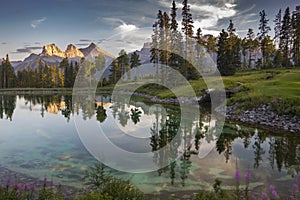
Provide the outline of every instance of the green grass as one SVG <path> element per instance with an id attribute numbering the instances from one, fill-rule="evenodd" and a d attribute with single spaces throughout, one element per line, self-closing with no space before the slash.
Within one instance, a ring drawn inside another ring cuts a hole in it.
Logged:
<path id="1" fill-rule="evenodd" d="M 270 70 L 256 71 L 249 73 L 238 73 L 234 76 L 224 78 L 225 85 L 229 86 L 232 85 L 232 81 L 239 81 L 243 83 L 244 90 L 234 95 L 228 102 L 230 103 L 240 102 L 242 107 L 250 108 L 258 106 L 262 104 L 273 102 L 273 106 L 275 111 L 279 114 L 289 114 L 284 112 L 287 110 L 294 110 L 290 113 L 300 115 L 300 69 L 289 69 L 291 70 L 283 69 L 277 69 L 275 70 Z M 271 75 L 273 72 L 274 77 L 267 80 L 266 77 Z"/>
<path id="2" fill-rule="evenodd" d="M 286 104 L 294 104 L 300 111 L 300 68 L 294 68 L 290 69 L 278 69 L 256 70 L 241 72 L 239 72 L 232 76 L 224 77 L 213 77 L 201 78 L 198 80 L 190 81 L 190 85 L 194 90 L 197 96 L 201 96 L 210 85 L 216 89 L 221 89 L 216 87 L 216 83 L 222 81 L 226 90 L 230 90 L 234 88 L 240 87 L 240 91 L 228 100 L 228 104 L 239 102 L 245 107 L 257 106 L 263 103 L 267 103 L 280 98 L 284 99 Z M 137 92 L 149 94 L 162 99 L 165 98 L 175 98 L 176 96 L 192 96 L 191 94 L 187 94 L 188 86 L 186 85 L 177 87 L 172 91 L 164 87 L 158 86 L 154 84 L 143 85 L 146 83 L 141 81 L 133 82 L 124 82 L 118 86 L 118 89 L 125 90 L 134 86 L 139 86 Z M 72 88 L 14 88 L 12 89 L 0 89 L 0 93 L 2 91 L 59 91 L 72 92 Z M 112 92 L 115 89 L 115 85 L 110 85 L 98 88 L 98 91 Z M 273 77 L 269 79 L 265 78 L 273 75 Z"/>
<path id="3" fill-rule="evenodd" d="M 293 113 L 300 113 L 300 68 L 294 68 L 292 69 L 274 69 L 239 72 L 232 76 L 222 77 L 222 79 L 215 77 L 201 78 L 195 81 L 190 81 L 190 85 L 192 86 L 197 96 L 201 96 L 206 89 L 210 86 L 214 87 L 216 89 L 221 89 L 216 87 L 218 81 L 222 81 L 226 90 L 230 90 L 234 88 L 240 87 L 240 91 L 227 100 L 229 104 L 239 102 L 242 107 L 253 108 L 265 103 L 269 103 L 275 100 L 277 103 L 283 105 L 278 105 L 283 112 L 286 109 L 294 109 Z M 179 94 L 179 96 L 190 96 L 185 94 L 189 86 L 181 86 L 174 89 L 174 93 L 170 90 L 164 87 L 158 86 L 154 84 L 144 85 L 143 87 L 143 82 L 126 83 L 126 82 L 120 85 L 119 89 L 131 88 L 131 84 L 142 86 L 137 91 L 137 92 L 149 94 L 161 98 L 176 98 L 175 94 Z M 282 102 L 277 102 L 279 98 L 285 100 Z M 110 86 L 110 90 L 114 87 Z"/>

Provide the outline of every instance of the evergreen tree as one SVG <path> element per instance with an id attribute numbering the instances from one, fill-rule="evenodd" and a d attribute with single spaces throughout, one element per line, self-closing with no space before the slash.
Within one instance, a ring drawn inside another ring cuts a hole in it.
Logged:
<path id="1" fill-rule="evenodd" d="M 12 66 L 10 62 L 9 57 L 7 54 L 5 60 L 4 58 L 0 67 L 0 76 L 1 74 L 0 81 L 1 82 L 0 84 L 1 88 L 11 88 L 15 87 L 16 77 L 14 72 L 14 68 Z"/>
<path id="2" fill-rule="evenodd" d="M 270 36 L 268 36 L 262 41 L 262 45 L 264 46 L 264 52 L 263 52 L 265 60 L 264 63 L 263 67 L 265 68 L 269 68 L 272 67 L 272 60 L 271 62 L 273 55 L 274 57 L 275 47 L 274 43 Z"/>
<path id="3" fill-rule="evenodd" d="M 99 54 L 99 55 L 95 57 L 95 66 L 97 71 L 100 72 L 102 73 L 100 74 L 103 74 L 103 70 L 105 70 L 105 57 L 103 55 Z M 100 80 L 99 86 L 101 87 L 103 86 L 103 82 L 105 77 L 103 76 L 101 76 L 99 82 Z M 75 70 L 76 72 L 76 67 Z"/>
<path id="4" fill-rule="evenodd" d="M 282 63 L 284 67 L 289 67 L 290 65 L 290 45 L 291 39 L 290 41 L 291 36 L 292 28 L 290 12 L 289 7 L 287 7 L 282 21 L 282 25 L 280 35 L 280 44 L 279 46 L 282 53 L 282 57 L 283 63 Z"/>
<path id="5" fill-rule="evenodd" d="M 164 11 L 162 18 L 160 28 L 160 63 L 164 65 L 161 66 L 160 73 L 161 77 L 161 82 L 164 83 L 168 80 L 169 73 L 166 66 L 170 65 L 169 64 L 171 45 L 171 40 L 170 23 L 170 19 L 167 13 L 165 12 Z"/>
<path id="6" fill-rule="evenodd" d="M 182 4 L 183 4 L 182 13 L 182 32 L 183 30 L 185 37 L 186 35 L 186 41 L 188 37 L 191 38 L 193 37 L 193 27 L 194 29 L 192 15 L 190 12 L 190 5 L 188 5 L 188 1 L 186 0 L 184 0 Z"/>
<path id="7" fill-rule="evenodd" d="M 170 17 L 171 15 L 171 23 L 170 27 L 171 33 L 171 48 L 172 52 L 171 54 L 168 62 L 171 67 L 177 71 L 183 73 L 184 75 L 184 71 L 182 70 L 182 66 L 180 61 L 182 61 L 182 56 L 181 58 L 182 52 L 182 36 L 180 32 L 178 31 L 177 12 L 178 9 L 176 5 L 175 1 L 172 2 L 171 12 Z M 178 80 L 178 77 L 176 77 L 176 74 L 172 74 L 173 78 L 173 80 Z"/>
<path id="8" fill-rule="evenodd" d="M 274 21 L 273 21 L 275 25 L 274 27 L 274 31 L 275 35 L 274 36 L 274 40 L 277 46 L 279 46 L 280 41 L 281 29 L 281 19 L 282 21 L 281 17 L 282 19 L 281 14 L 281 8 L 276 15 Z"/>
<path id="9" fill-rule="evenodd" d="M 126 72 L 126 70 L 129 65 L 129 58 L 125 50 L 123 48 L 119 53 L 118 62 L 121 74 L 121 78 L 124 79 L 124 76 L 123 76 Z"/>
<path id="10" fill-rule="evenodd" d="M 192 69 L 188 66 L 189 64 L 188 62 L 187 64 L 187 59 L 191 61 L 193 58 L 193 56 L 191 55 L 193 52 L 193 40 L 192 42 L 193 34 L 193 27 L 194 29 L 192 15 L 190 11 L 190 5 L 189 5 L 187 0 L 184 0 L 182 4 L 183 5 L 182 12 L 182 30 L 184 34 L 185 38 L 185 44 L 184 67 L 184 75 L 188 80 L 189 78 L 189 68 Z M 188 57 L 189 54 L 189 59 Z"/>
<path id="11" fill-rule="evenodd" d="M 69 75 L 69 65 L 68 60 L 69 59 L 65 58 L 60 62 L 59 67 L 59 68 L 63 70 L 64 72 L 64 80 L 63 84 L 64 82 L 63 86 L 67 88 L 68 87 L 70 86 L 70 83 L 68 79 Z"/>
<path id="12" fill-rule="evenodd" d="M 246 58 L 248 50 L 248 44 L 247 39 L 246 37 L 242 39 L 241 44 L 242 53 L 243 57 L 242 68 L 247 68 L 248 64 L 247 63 L 247 58 Z"/>
<path id="13" fill-rule="evenodd" d="M 253 29 L 249 28 L 248 30 L 247 37 L 247 49 L 249 54 L 248 63 L 248 68 L 251 68 L 253 59 L 252 56 L 254 52 L 255 48 L 255 43 L 254 36 L 255 38 L 254 34 Z"/>
<path id="14" fill-rule="evenodd" d="M 159 35 L 158 26 L 158 22 L 156 21 L 153 25 L 153 35 L 151 36 L 152 38 L 150 53 L 151 53 L 150 57 L 150 61 L 155 64 L 154 65 L 156 73 L 156 79 L 158 84 L 158 72 L 159 56 Z"/>
<path id="15" fill-rule="evenodd" d="M 273 62 L 273 66 L 276 68 L 281 68 L 282 66 L 282 54 L 280 50 L 280 49 L 276 50 L 275 49 L 275 54 Z"/>
<path id="16" fill-rule="evenodd" d="M 197 31 L 196 36 L 195 38 L 197 43 L 196 44 L 197 57 L 198 61 L 197 63 L 199 68 L 199 70 L 203 71 L 205 68 L 204 57 L 205 59 L 205 52 L 204 45 L 205 47 L 205 42 L 202 38 L 202 32 L 201 28 L 198 28 Z"/>
<path id="17" fill-rule="evenodd" d="M 295 67 L 296 66 L 300 66 L 300 13 L 298 12 L 299 13 L 294 13 L 292 19 L 292 30 L 293 28 L 292 35 L 292 55 Z"/>
<path id="18" fill-rule="evenodd" d="M 226 53 L 229 65 L 232 65 L 228 68 L 233 68 L 235 69 L 231 72 L 235 73 L 235 71 L 241 67 L 241 57 L 240 53 L 241 47 L 241 43 L 240 39 L 235 33 L 236 30 L 232 21 L 231 19 L 228 27 L 229 28 L 227 28 L 229 36 L 227 46 L 227 53 Z"/>
<path id="19" fill-rule="evenodd" d="M 130 67 L 135 69 L 135 75 L 134 79 L 136 80 L 137 79 L 137 75 L 136 71 L 137 67 L 141 65 L 141 60 L 139 59 L 139 55 L 135 52 L 131 55 L 130 62 Z"/>
<path id="20" fill-rule="evenodd" d="M 212 53 L 218 52 L 217 51 L 216 38 L 212 35 L 210 35 L 207 40 L 206 43 L 206 48 L 208 53 L 212 56 Z"/>
<path id="21" fill-rule="evenodd" d="M 257 35 L 260 42 L 260 48 L 262 52 L 262 66 L 263 66 L 267 63 L 266 56 L 266 48 L 265 43 L 266 45 L 266 39 L 268 35 L 268 33 L 271 29 L 268 25 L 269 19 L 268 21 L 267 16 L 264 10 L 263 10 L 259 13 L 260 17 L 259 31 Z"/>
<path id="22" fill-rule="evenodd" d="M 235 73 L 235 69 L 234 66 L 229 63 L 228 54 L 228 41 L 229 36 L 227 32 L 223 29 L 220 33 L 219 38 L 217 45 L 218 49 L 217 60 L 217 66 L 219 71 L 222 76 L 227 76 L 232 75 Z"/>
<path id="23" fill-rule="evenodd" d="M 110 78 L 110 82 L 114 83 L 118 83 L 117 82 L 121 77 L 121 72 L 119 66 L 119 61 L 120 60 L 116 59 L 112 62 L 110 70 L 111 72 L 109 80 Z"/>

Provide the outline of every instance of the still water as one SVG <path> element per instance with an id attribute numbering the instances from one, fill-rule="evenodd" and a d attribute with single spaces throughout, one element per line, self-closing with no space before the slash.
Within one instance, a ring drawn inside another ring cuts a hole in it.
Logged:
<path id="1" fill-rule="evenodd" d="M 274 133 L 230 123 L 226 123 L 221 135 L 216 135 L 209 129 L 216 124 L 217 119 L 212 119 L 209 114 L 201 112 L 200 116 L 194 116 L 193 108 L 189 109 L 191 121 L 185 123 L 186 129 L 181 130 L 179 126 L 181 121 L 179 108 L 175 106 L 170 106 L 146 103 L 139 99 L 132 99 L 123 103 L 115 102 L 109 96 L 97 95 L 92 104 L 80 105 L 72 105 L 72 95 L 1 95 L 0 100 L 0 166 L 36 178 L 48 177 L 63 184 L 83 188 L 81 181 L 85 171 L 97 161 L 85 147 L 81 137 L 83 133 L 78 134 L 74 118 L 78 118 L 87 123 L 96 123 L 110 140 L 117 146 L 127 151 L 134 152 L 153 152 L 149 158 L 159 166 L 164 166 L 164 162 L 178 157 L 177 161 L 154 172 L 140 173 L 127 173 L 111 169 L 113 175 L 130 181 L 144 192 L 154 194 L 166 191 L 170 192 L 179 191 L 211 190 L 215 179 L 221 179 L 223 188 L 234 189 L 236 185 L 235 174 L 238 169 L 241 173 L 241 185 L 245 184 L 244 175 L 248 170 L 251 174 L 250 187 L 258 191 L 264 190 L 268 192 L 268 185 L 273 184 L 281 195 L 286 196 L 291 192 L 293 182 L 297 182 L 296 176 L 299 172 L 300 152 L 300 136 L 294 136 L 281 133 Z M 155 151 L 170 143 L 177 133 L 183 135 L 164 152 Z M 104 158 L 109 161 L 110 156 L 114 156 L 113 152 Z M 142 142 L 134 141 L 142 138 Z M 87 133 L 91 131 L 87 128 Z"/>

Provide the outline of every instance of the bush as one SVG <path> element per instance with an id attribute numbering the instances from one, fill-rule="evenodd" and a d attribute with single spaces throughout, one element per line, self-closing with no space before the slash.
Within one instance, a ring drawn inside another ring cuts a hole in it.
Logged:
<path id="1" fill-rule="evenodd" d="M 95 164 L 95 166 L 90 168 L 86 173 L 84 177 L 84 181 L 85 185 L 89 188 L 95 193 L 94 196 L 91 194 L 89 192 L 87 196 L 92 195 L 91 198 L 97 199 L 106 194 L 105 198 L 122 199 L 144 199 L 143 193 L 138 189 L 132 185 L 127 181 L 120 179 L 115 178 L 110 175 L 110 172 L 105 171 L 105 166 L 101 163 L 98 164 Z M 85 198 L 83 196 L 79 198 Z"/>

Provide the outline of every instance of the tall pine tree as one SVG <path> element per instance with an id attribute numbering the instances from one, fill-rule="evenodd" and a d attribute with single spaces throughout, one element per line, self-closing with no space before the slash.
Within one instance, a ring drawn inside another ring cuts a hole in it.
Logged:
<path id="1" fill-rule="evenodd" d="M 282 59 L 283 63 L 282 63 L 284 67 L 289 67 L 290 65 L 290 45 L 291 39 L 290 41 L 292 29 L 291 19 L 289 6 L 288 8 L 287 6 L 282 22 L 282 25 L 280 35 L 280 44 L 279 46 L 282 53 Z"/>
<path id="2" fill-rule="evenodd" d="M 293 15 L 292 20 L 292 30 L 293 28 L 292 35 L 292 44 L 293 42 L 292 49 L 292 55 L 295 67 L 296 66 L 300 66 L 300 14 L 299 12 L 295 12 Z"/>
<path id="3" fill-rule="evenodd" d="M 259 14 L 260 18 L 259 31 L 257 35 L 260 42 L 260 48 L 262 53 L 262 57 L 261 62 L 262 60 L 262 66 L 264 67 L 266 65 L 267 61 L 267 55 L 266 57 L 267 52 L 266 51 L 267 47 L 265 46 L 267 43 L 267 39 L 268 33 L 271 29 L 268 24 L 269 20 L 268 18 L 267 20 L 267 16 L 264 9 Z"/>

